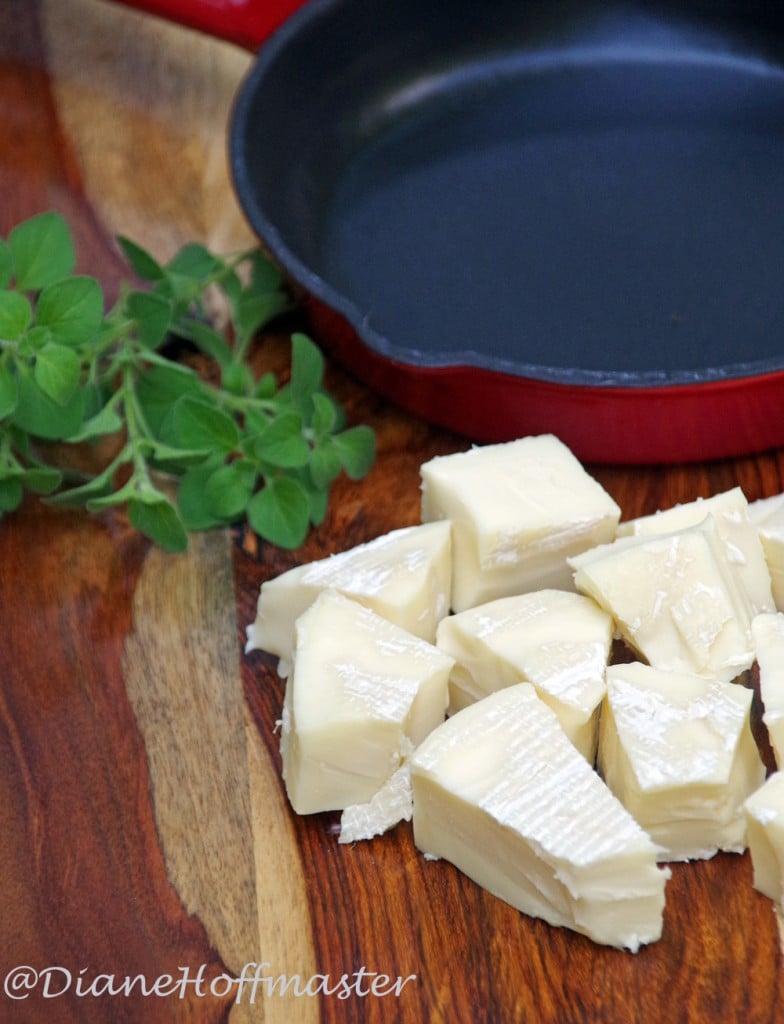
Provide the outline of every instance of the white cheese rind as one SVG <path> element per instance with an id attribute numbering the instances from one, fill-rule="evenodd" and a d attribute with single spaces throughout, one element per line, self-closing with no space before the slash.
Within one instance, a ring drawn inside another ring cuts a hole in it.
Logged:
<path id="1" fill-rule="evenodd" d="M 751 630 L 752 609 L 746 591 L 740 585 L 730 565 L 710 514 L 700 525 L 663 535 L 618 538 L 614 543 L 596 548 L 572 559 L 576 589 L 592 597 L 613 616 L 619 632 L 628 645 L 654 667 L 730 680 L 749 668 L 755 659 Z"/>
<path id="2" fill-rule="evenodd" d="M 746 800 L 744 807 L 747 824 L 748 843 L 753 869 L 753 884 L 756 889 L 774 901 L 780 908 L 784 909 L 784 772 L 776 772 L 769 776 L 763 785 Z"/>
<path id="3" fill-rule="evenodd" d="M 447 522 L 402 528 L 383 535 L 367 543 L 317 561 L 296 567 L 262 584 L 258 600 L 256 620 L 247 629 L 247 650 L 263 649 L 282 658 L 281 674 L 286 675 L 293 648 L 295 622 L 323 590 L 333 589 L 371 608 L 383 617 L 429 642 L 434 642 L 437 623 L 448 613 L 451 588 L 451 529 Z"/>
<path id="4" fill-rule="evenodd" d="M 369 802 L 418 743 L 444 718 L 452 660 L 437 648 L 380 617 L 375 612 L 333 591 L 324 591 L 298 621 L 293 670 L 287 680 L 282 719 L 281 744 L 284 783 L 293 809 L 301 814 L 340 809 Z"/>
<path id="5" fill-rule="evenodd" d="M 346 844 L 371 839 L 386 832 L 402 821 L 411 821 L 413 810 L 409 760 L 405 760 L 376 793 L 368 803 L 351 805 L 343 810 L 340 824 L 339 843 Z"/>
<path id="6" fill-rule="evenodd" d="M 752 692 L 740 685 L 701 678 L 690 674 L 664 672 L 639 663 L 612 665 L 607 672 L 607 694 L 601 716 L 598 767 L 605 781 L 623 804 L 662 849 L 660 860 L 710 859 L 717 851 L 742 852 L 746 844 L 743 802 L 764 780 L 765 771 L 749 726 Z"/>
<path id="7" fill-rule="evenodd" d="M 666 872 L 656 866 L 656 847 L 569 741 L 551 710 L 539 699 L 532 685 L 523 683 L 499 691 L 457 713 L 431 733 L 412 757 L 411 774 L 414 806 L 413 823 L 415 844 L 428 856 L 447 859 L 483 887 L 525 913 L 582 933 L 600 943 L 634 950 L 661 937 Z"/>
<path id="8" fill-rule="evenodd" d="M 759 669 L 760 696 L 763 706 L 763 719 L 778 769 L 784 769 L 784 613 L 762 613 L 752 621 L 752 630 Z"/>
<path id="9" fill-rule="evenodd" d="M 436 644 L 456 661 L 450 680 L 450 714 L 455 712 L 499 689 L 521 682 L 533 683 L 541 699 L 552 708 L 570 739 L 592 764 L 598 736 L 598 711 L 605 692 L 604 676 L 612 643 L 613 625 L 611 617 L 591 599 L 573 592 L 548 589 L 496 600 L 445 618 L 438 626 Z"/>
<path id="10" fill-rule="evenodd" d="M 452 607 L 456 612 L 503 596 L 550 587 L 573 590 L 566 557 L 613 538 L 621 510 L 562 442 L 548 434 L 501 444 L 476 447 L 464 452 L 437 457 L 422 465 L 422 521 L 451 520 L 453 528 L 453 574 Z"/>

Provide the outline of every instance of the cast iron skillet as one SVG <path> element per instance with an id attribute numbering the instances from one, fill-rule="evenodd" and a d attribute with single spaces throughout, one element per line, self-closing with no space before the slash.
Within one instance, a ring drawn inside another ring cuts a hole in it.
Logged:
<path id="1" fill-rule="evenodd" d="M 483 442 L 553 431 L 586 461 L 672 462 L 740 455 L 784 443 L 784 5 L 747 0 L 673 3 L 510 0 L 311 0 L 289 17 L 286 4 L 198 0 L 140 0 L 140 5 L 252 47 L 270 31 L 237 98 L 229 136 L 235 187 L 249 221 L 306 296 L 316 335 L 375 389 L 426 418 Z"/>

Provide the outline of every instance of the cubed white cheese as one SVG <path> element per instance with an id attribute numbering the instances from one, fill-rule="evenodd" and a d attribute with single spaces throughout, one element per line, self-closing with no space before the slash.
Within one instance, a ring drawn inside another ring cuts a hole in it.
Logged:
<path id="1" fill-rule="evenodd" d="M 434 642 L 437 624 L 449 611 L 451 580 L 451 530 L 447 521 L 399 529 L 338 554 L 294 568 L 262 584 L 260 591 L 255 622 L 248 629 L 247 650 L 262 649 L 280 657 L 280 673 L 286 676 L 293 647 L 295 622 L 324 589 L 333 589 L 371 608 L 383 617 L 429 642 Z"/>
<path id="2" fill-rule="evenodd" d="M 700 525 L 663 535 L 624 537 L 571 559 L 576 589 L 592 597 L 613 616 L 619 632 L 628 645 L 654 667 L 730 680 L 749 668 L 754 661 L 750 601 L 727 559 L 726 549 L 717 534 L 715 522 L 710 514 Z"/>
<path id="3" fill-rule="evenodd" d="M 748 844 L 752 862 L 754 887 L 775 902 L 778 908 L 784 909 L 784 772 L 774 772 L 756 792 L 749 796 L 745 803 Z"/>
<path id="4" fill-rule="evenodd" d="M 455 660 L 455 667 L 450 678 L 450 714 L 498 689 L 521 682 L 532 682 L 540 696 L 554 711 L 566 733 L 578 749 L 593 763 L 598 735 L 598 710 L 605 692 L 604 677 L 612 641 L 613 626 L 611 617 L 590 598 L 571 592 L 548 589 L 496 600 L 442 619 L 437 631 L 437 645 Z"/>
<path id="5" fill-rule="evenodd" d="M 452 607 L 456 612 L 496 598 L 547 587 L 573 589 L 566 557 L 613 538 L 621 510 L 562 442 L 548 434 L 501 444 L 476 447 L 464 452 L 437 457 L 422 465 L 422 521 L 451 520 L 453 527 L 453 574 Z"/>
<path id="6" fill-rule="evenodd" d="M 393 624 L 356 602 L 330 590 L 323 592 L 297 621 L 295 654 L 292 671 L 287 680 L 282 719 L 281 748 L 284 781 L 293 809 L 302 814 L 339 809 L 369 802 L 418 743 L 444 718 L 448 699 L 448 680 L 454 661 L 437 648 Z"/>
<path id="7" fill-rule="evenodd" d="M 532 685 L 524 683 L 500 690 L 457 713 L 431 733 L 414 754 L 411 763 L 414 838 L 417 846 L 430 858 L 445 858 L 483 887 L 525 913 L 583 933 L 598 942 L 634 950 L 661 937 L 666 872 L 656 866 L 656 847 L 567 738 L 552 711 L 539 699 Z"/>
<path id="8" fill-rule="evenodd" d="M 718 850 L 741 852 L 745 847 L 745 822 L 742 806 L 745 799 L 763 782 L 765 773 L 750 727 L 751 691 L 743 686 L 681 673 L 664 672 L 639 663 L 612 665 L 607 672 L 607 697 L 601 715 L 598 768 L 611 789 L 662 850 L 661 860 L 683 860 L 712 857 Z"/>
<path id="9" fill-rule="evenodd" d="M 784 769 L 784 613 L 762 613 L 752 621 L 752 630 L 759 669 L 760 696 L 763 704 L 763 719 L 778 769 Z"/>
<path id="10" fill-rule="evenodd" d="M 777 610 L 784 612 L 784 493 L 772 497 L 761 499 L 750 503 L 749 510 L 751 520 L 757 527 L 771 578 L 774 602 Z"/>
<path id="11" fill-rule="evenodd" d="M 701 524 L 709 514 L 713 520 L 717 537 L 725 551 L 727 564 L 737 575 L 749 598 L 751 615 L 774 610 L 771 579 L 758 529 L 750 516 L 750 506 L 741 488 L 737 487 L 706 499 L 702 498 L 620 524 L 618 531 L 619 536 L 649 536 L 670 533 Z"/>

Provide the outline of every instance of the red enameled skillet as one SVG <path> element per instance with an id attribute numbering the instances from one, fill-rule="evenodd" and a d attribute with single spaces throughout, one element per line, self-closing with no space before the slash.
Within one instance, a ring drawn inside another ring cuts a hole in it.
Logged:
<path id="1" fill-rule="evenodd" d="M 259 51 L 236 100 L 229 133 L 234 185 L 248 220 L 289 275 L 305 291 L 315 336 L 373 388 L 425 418 L 483 442 L 553 431 L 586 461 L 636 463 L 704 460 L 758 452 L 784 442 L 784 5 L 756 0 L 653 1 L 411 0 L 130 0 L 133 5 Z"/>

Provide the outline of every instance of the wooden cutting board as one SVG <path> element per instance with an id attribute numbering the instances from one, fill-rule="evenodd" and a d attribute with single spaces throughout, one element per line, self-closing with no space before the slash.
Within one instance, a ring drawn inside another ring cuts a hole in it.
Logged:
<path id="1" fill-rule="evenodd" d="M 194 537 L 187 556 L 170 556 L 150 548 L 118 515 L 89 517 L 30 502 L 0 525 L 0 1020 L 12 1022 L 176 1021 L 577 1022 L 767 1022 L 784 1020 L 784 981 L 777 918 L 769 901 L 753 890 L 749 855 L 728 855 L 672 869 L 662 940 L 634 955 L 598 947 L 580 936 L 528 919 L 479 889 L 448 864 L 427 862 L 414 848 L 408 824 L 371 843 L 338 846 L 335 815 L 293 816 L 280 783 L 277 727 L 283 690 L 271 658 L 242 650 L 261 581 L 288 568 L 419 520 L 419 465 L 428 457 L 467 446 L 381 402 L 332 364 L 327 385 L 344 403 L 352 420 L 375 426 L 379 447 L 378 462 L 365 482 L 336 486 L 328 519 L 296 553 L 280 552 L 238 529 Z M 62 210 L 74 225 L 82 270 L 99 276 L 110 295 L 126 272 L 112 239 L 128 233 L 163 258 L 192 238 L 226 250 L 250 240 L 230 189 L 223 152 L 230 99 L 249 61 L 248 55 L 101 0 L 7 0 L 0 12 L 0 232 L 45 207 Z M 784 490 L 784 451 L 754 458 L 663 470 L 590 467 L 629 517 L 740 485 L 750 500 Z M 255 973 L 257 963 L 264 978 L 336 989 L 331 996 L 239 988 L 235 979 Z M 267 336 L 258 345 L 258 368 L 286 372 L 287 339 Z M 386 996 L 366 991 L 379 975 L 389 976 Z M 135 977 L 132 995 L 110 994 Z"/>

